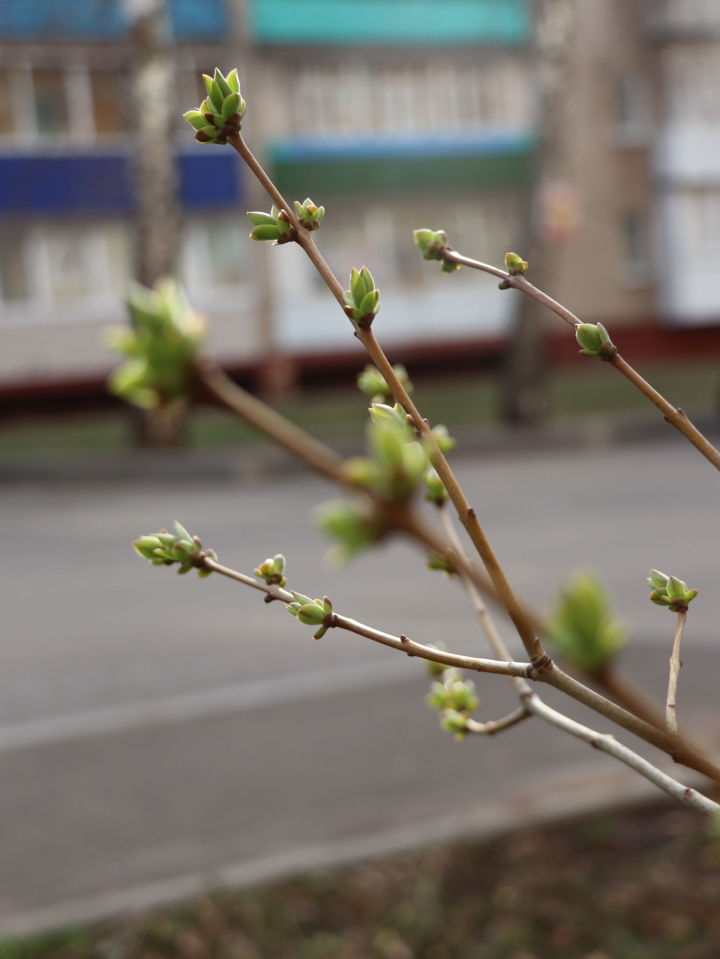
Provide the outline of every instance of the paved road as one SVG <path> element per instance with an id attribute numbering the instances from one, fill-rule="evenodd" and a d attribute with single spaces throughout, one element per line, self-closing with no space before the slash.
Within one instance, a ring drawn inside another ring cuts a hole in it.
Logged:
<path id="1" fill-rule="evenodd" d="M 254 593 L 214 576 L 202 581 L 146 566 L 128 549 L 130 539 L 179 518 L 231 565 L 249 572 L 264 556 L 281 550 L 288 556 L 291 585 L 307 593 L 332 595 L 337 610 L 428 642 L 442 638 L 458 649 L 479 650 L 472 619 L 454 586 L 423 572 L 411 547 L 397 542 L 341 571 L 326 568 L 323 543 L 307 522 L 308 509 L 332 495 L 320 482 L 296 472 L 260 484 L 201 481 L 141 485 L 31 484 L 3 489 L 4 633 L 0 646 L 0 821 L 3 825 L 0 895 L 0 931 L 20 930 L 188 894 L 210 881 L 240 881 L 499 823 L 636 788 L 613 765 L 559 734 L 527 724 L 495 740 L 455 744 L 442 734 L 422 701 L 426 684 L 417 665 L 356 637 L 332 633 L 318 644 L 278 606 L 266 607 Z M 690 618 L 680 708 L 699 710 L 714 703 L 712 680 L 718 617 L 716 475 L 709 465 L 676 442 L 616 448 L 458 460 L 460 474 L 518 591 L 540 606 L 547 606 L 557 587 L 573 569 L 594 567 L 611 588 L 635 639 L 627 664 L 653 691 L 661 691 L 672 622 L 664 611 L 647 603 L 644 576 L 651 565 L 678 573 L 704 591 Z M 489 677 L 478 682 L 488 719 L 511 704 L 505 682 Z"/>

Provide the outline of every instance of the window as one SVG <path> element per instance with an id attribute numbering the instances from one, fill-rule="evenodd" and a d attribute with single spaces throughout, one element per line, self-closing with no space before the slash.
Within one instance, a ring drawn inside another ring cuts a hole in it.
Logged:
<path id="1" fill-rule="evenodd" d="M 127 128 L 125 112 L 125 104 L 127 99 L 126 80 L 121 74 L 112 72 L 96 72 L 91 76 L 94 125 L 96 136 L 100 138 L 116 136 L 125 132 Z"/>
<path id="2" fill-rule="evenodd" d="M 64 73 L 59 70 L 36 70 L 33 74 L 33 79 L 35 106 L 35 118 L 37 131 L 40 136 L 49 137 L 69 132 L 69 120 Z"/>
<path id="3" fill-rule="evenodd" d="M 0 71 L 0 138 L 12 135 L 15 129 L 14 112 L 10 88 L 10 78 L 7 71 Z"/>
<path id="4" fill-rule="evenodd" d="M 0 232 L 0 300 L 8 304 L 22 302 L 28 298 L 29 288 L 24 239 L 21 232 L 11 233 Z"/>
<path id="5" fill-rule="evenodd" d="M 250 245 L 247 241 L 247 231 L 237 216 L 207 216 L 190 221 L 184 230 L 181 260 L 184 281 L 190 289 L 205 292 L 218 289 L 237 287 L 247 280 Z"/>
<path id="6" fill-rule="evenodd" d="M 624 214 L 621 227 L 622 239 L 622 269 L 626 280 L 631 284 L 642 284 L 648 281 L 650 270 L 649 234 L 646 217 L 643 213 L 635 211 Z"/>
<path id="7" fill-rule="evenodd" d="M 616 78 L 614 94 L 615 98 L 614 112 L 616 129 L 622 142 L 628 145 L 645 143 L 647 136 L 647 107 L 645 89 L 640 79 L 636 75 L 626 74 Z"/>
<path id="8" fill-rule="evenodd" d="M 51 321 L 55 312 L 48 307 L 78 307 L 89 306 L 93 309 L 108 302 L 117 303 L 124 296 L 130 276 L 130 249 L 128 224 L 118 221 L 108 221 L 101 223 L 36 223 L 24 229 L 0 230 L 0 303 L 14 307 L 43 305 L 43 319 Z"/>

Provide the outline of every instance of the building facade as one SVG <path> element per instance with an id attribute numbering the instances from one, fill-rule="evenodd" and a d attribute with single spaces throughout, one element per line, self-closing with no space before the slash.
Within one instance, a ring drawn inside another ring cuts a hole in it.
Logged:
<path id="1" fill-rule="evenodd" d="M 532 146 L 532 98 L 526 72 L 531 13 L 525 0 L 453 0 L 451 11 L 426 0 L 306 0 L 169 0 L 174 35 L 178 114 L 201 99 L 200 73 L 238 62 L 248 107 L 246 135 L 290 198 L 310 196 L 329 209 L 319 239 L 341 278 L 355 265 L 369 264 L 382 288 L 390 342 L 441 343 L 500 336 L 508 323 L 508 308 L 489 283 L 451 282 L 419 259 L 412 243 L 412 229 L 428 224 L 447 229 L 457 244 L 480 249 L 493 236 L 502 250 L 516 238 Z M 69 18 L 62 0 L 8 0 L 0 5 L 0 336 L 0 389 L 100 379 L 114 361 L 103 346 L 102 327 L 123 320 L 122 299 L 132 271 L 134 189 L 128 87 L 131 68 L 130 0 L 79 0 Z M 179 273 L 197 306 L 211 317 L 211 349 L 232 367 L 260 365 L 266 355 L 289 355 L 303 361 L 354 348 L 351 336 L 297 251 L 250 243 L 245 209 L 269 206 L 230 150 L 196 144 L 178 120 L 177 160 L 184 229 Z"/>
<path id="2" fill-rule="evenodd" d="M 342 280 L 353 266 L 369 265 L 382 291 L 381 335 L 391 348 L 440 356 L 496 347 L 510 334 L 514 294 L 500 294 L 493 279 L 467 270 L 448 277 L 420 259 L 410 237 L 415 227 L 444 228 L 457 249 L 498 264 L 506 249 L 523 247 L 537 130 L 532 0 L 241 0 L 167 0 L 172 23 L 178 115 L 201 100 L 200 73 L 238 64 L 248 108 L 243 131 L 289 199 L 311 197 L 328 208 L 318 241 Z M 720 243 L 720 112 L 714 79 L 720 70 L 720 5 L 713 0 L 577 0 L 577 25 L 569 65 L 563 162 L 543 197 L 541 234 L 554 249 L 551 291 L 584 318 L 628 330 L 658 329 L 668 350 L 681 331 L 704 330 L 704 349 L 716 334 L 720 310 L 712 291 Z M 0 0 L 0 391 L 9 392 L 74 383 L 98 384 L 114 361 L 102 342 L 105 325 L 123 321 L 122 297 L 133 274 L 134 176 L 129 94 L 133 0 Z M 232 368 L 278 368 L 332 362 L 354 350 L 349 328 L 297 249 L 250 242 L 244 211 L 270 207 L 231 149 L 196 144 L 179 118 L 175 148 L 183 231 L 178 272 L 196 306 L 210 316 L 210 350 Z"/>

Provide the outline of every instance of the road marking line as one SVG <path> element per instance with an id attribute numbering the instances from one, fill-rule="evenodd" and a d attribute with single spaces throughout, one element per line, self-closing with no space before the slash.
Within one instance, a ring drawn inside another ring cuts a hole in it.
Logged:
<path id="1" fill-rule="evenodd" d="M 306 700 L 339 693 L 355 691 L 372 686 L 394 684 L 405 680 L 418 681 L 418 672 L 408 670 L 405 661 L 334 667 L 179 694 L 155 700 L 148 700 L 0 726 L 0 754 L 13 750 L 56 744 L 67 740 L 106 735 L 158 724 L 168 724 Z"/>

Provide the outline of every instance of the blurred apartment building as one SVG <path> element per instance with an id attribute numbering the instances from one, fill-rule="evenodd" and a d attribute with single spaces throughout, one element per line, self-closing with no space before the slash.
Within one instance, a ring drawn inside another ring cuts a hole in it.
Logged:
<path id="1" fill-rule="evenodd" d="M 317 242 L 343 280 L 352 266 L 369 265 L 382 291 L 381 333 L 396 355 L 466 356 L 497 347 L 510 332 L 515 293 L 500 293 L 493 279 L 467 270 L 448 277 L 420 259 L 410 237 L 415 226 L 444 227 L 456 249 L 499 264 L 506 249 L 522 248 L 536 137 L 532 0 L 230 0 L 168 0 L 173 33 L 178 114 L 201 100 L 200 72 L 238 64 L 248 110 L 243 132 L 289 198 L 311 197 L 328 208 Z M 720 104 L 720 3 L 715 0 L 577 0 L 577 35 L 568 61 L 566 146 L 556 177 L 547 169 L 540 229 L 556 252 L 551 290 L 586 319 L 642 331 L 654 326 L 667 350 L 689 326 L 699 349 L 715 345 L 720 309 L 710 290 L 720 251 Z M 102 327 L 123 320 L 122 299 L 133 269 L 134 192 L 129 94 L 131 66 L 130 24 L 134 0 L 0 0 L 0 393 L 99 383 L 114 361 L 103 346 Z M 341 362 L 355 349 L 348 324 L 293 245 L 273 249 L 249 241 L 244 210 L 270 207 L 230 149 L 197 144 L 179 120 L 175 147 L 183 225 L 179 273 L 195 304 L 211 319 L 211 350 L 232 368 L 274 370 Z"/>

